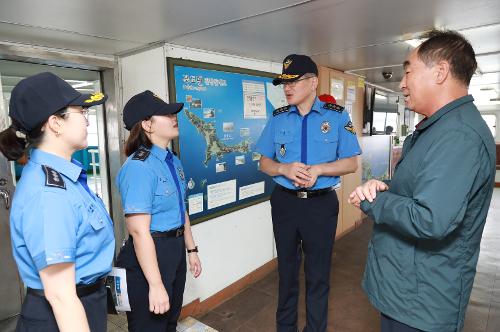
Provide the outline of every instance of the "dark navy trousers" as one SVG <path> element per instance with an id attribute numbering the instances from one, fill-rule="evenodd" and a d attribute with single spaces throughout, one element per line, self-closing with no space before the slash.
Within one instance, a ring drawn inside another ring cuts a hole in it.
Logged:
<path id="1" fill-rule="evenodd" d="M 381 332 L 422 332 L 424 331 L 409 326 L 405 324 L 395 320 L 386 315 L 382 313 L 381 314 Z"/>
<path id="2" fill-rule="evenodd" d="M 130 237 L 122 248 L 118 256 L 116 265 L 125 268 L 127 272 L 127 284 L 130 304 L 132 311 L 127 312 L 128 328 L 130 332 L 153 332 L 157 331 L 168 332 L 176 332 L 177 321 L 181 313 L 187 270 L 184 237 L 180 237 L 158 238 L 153 238 L 155 245 L 158 264 L 163 283 L 169 297 L 170 305 L 170 309 L 167 313 L 159 315 L 149 311 L 149 285 L 143 273 L 136 256 L 132 238 Z"/>
<path id="3" fill-rule="evenodd" d="M 339 208 L 339 204 L 335 190 L 324 195 L 305 199 L 299 198 L 288 192 L 283 191 L 280 186 L 276 186 L 271 197 L 273 228 L 277 248 L 279 281 L 279 295 L 276 316 L 277 332 L 297 332 L 297 311 L 299 292 L 299 270 L 301 265 L 302 253 L 304 257 L 304 267 L 306 283 L 306 325 L 303 331 L 312 332 L 322 332 L 327 330 L 329 282 L 332 252 L 335 238 Z"/>
<path id="4" fill-rule="evenodd" d="M 49 302 L 43 297 L 27 294 L 22 306 L 21 313 L 16 328 L 16 332 L 58 332 L 59 330 L 52 308 Z M 107 295 L 104 283 L 100 289 L 93 293 L 79 298 L 85 310 L 91 332 L 107 332 Z"/>

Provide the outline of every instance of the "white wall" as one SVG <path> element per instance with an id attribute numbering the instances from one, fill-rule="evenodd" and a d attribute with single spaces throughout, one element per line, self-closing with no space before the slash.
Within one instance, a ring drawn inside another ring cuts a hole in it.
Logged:
<path id="1" fill-rule="evenodd" d="M 202 301 L 218 292 L 276 257 L 272 229 L 270 207 L 269 202 L 265 202 L 193 226 L 193 234 L 200 251 L 199 255 L 202 262 L 203 274 L 196 280 L 188 274 L 184 299 L 184 305 L 198 298 Z M 172 57 L 239 67 L 268 72 L 280 72 L 282 64 L 188 48 L 168 44 L 164 46 L 121 58 L 120 63 L 121 78 L 123 93 L 123 106 L 132 95 L 147 89 L 151 90 L 168 101 L 168 91 L 166 69 L 166 57 Z"/>

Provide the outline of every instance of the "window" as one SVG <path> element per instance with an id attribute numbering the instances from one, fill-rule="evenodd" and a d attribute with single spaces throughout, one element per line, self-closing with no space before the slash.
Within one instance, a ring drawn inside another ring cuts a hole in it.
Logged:
<path id="1" fill-rule="evenodd" d="M 373 126 L 374 130 L 373 134 L 389 134 L 396 133 L 398 113 L 375 112 L 373 114 Z M 390 133 L 385 130 L 387 129 L 391 129 L 387 127 L 393 127 Z"/>
<path id="2" fill-rule="evenodd" d="M 494 138 L 496 138 L 496 121 L 497 123 L 496 115 L 492 114 L 481 114 L 482 117 L 488 126 Z"/>

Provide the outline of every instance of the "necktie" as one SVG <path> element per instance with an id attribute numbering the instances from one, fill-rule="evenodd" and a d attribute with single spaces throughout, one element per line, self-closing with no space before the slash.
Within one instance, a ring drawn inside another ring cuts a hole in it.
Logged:
<path id="1" fill-rule="evenodd" d="M 82 169 L 79 176 L 77 180 L 89 194 L 93 199 L 94 197 L 92 193 L 92 192 L 88 186 L 87 181 L 87 174 L 86 170 L 82 168 Z M 82 164 L 78 161 L 74 159 L 73 158 L 72 163 L 80 167 L 82 167 Z"/>
<path id="2" fill-rule="evenodd" d="M 171 152 L 167 150 L 167 155 L 165 159 L 165 160 L 175 184 L 177 190 L 178 196 L 179 209 L 181 214 L 181 220 L 183 226 L 185 223 L 185 210 L 182 195 L 178 178 L 175 169 L 173 161 L 173 156 Z"/>
<path id="3" fill-rule="evenodd" d="M 87 179 L 87 174 L 85 170 L 83 168 L 78 178 L 78 181 L 89 194 L 92 198 L 93 197 L 92 193 L 89 187 L 88 188 Z"/>

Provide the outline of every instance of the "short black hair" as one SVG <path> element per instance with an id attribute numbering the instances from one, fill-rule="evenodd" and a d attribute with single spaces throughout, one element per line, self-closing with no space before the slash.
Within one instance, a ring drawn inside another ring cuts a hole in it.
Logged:
<path id="1" fill-rule="evenodd" d="M 451 74 L 458 80 L 468 86 L 473 75 L 477 67 L 474 50 L 469 41 L 462 35 L 456 31 L 448 30 L 440 30 L 434 29 L 424 34 L 421 38 L 429 38 L 419 46 L 417 54 L 420 59 L 428 66 L 433 65 L 440 61 L 445 60 L 449 62 Z"/>

